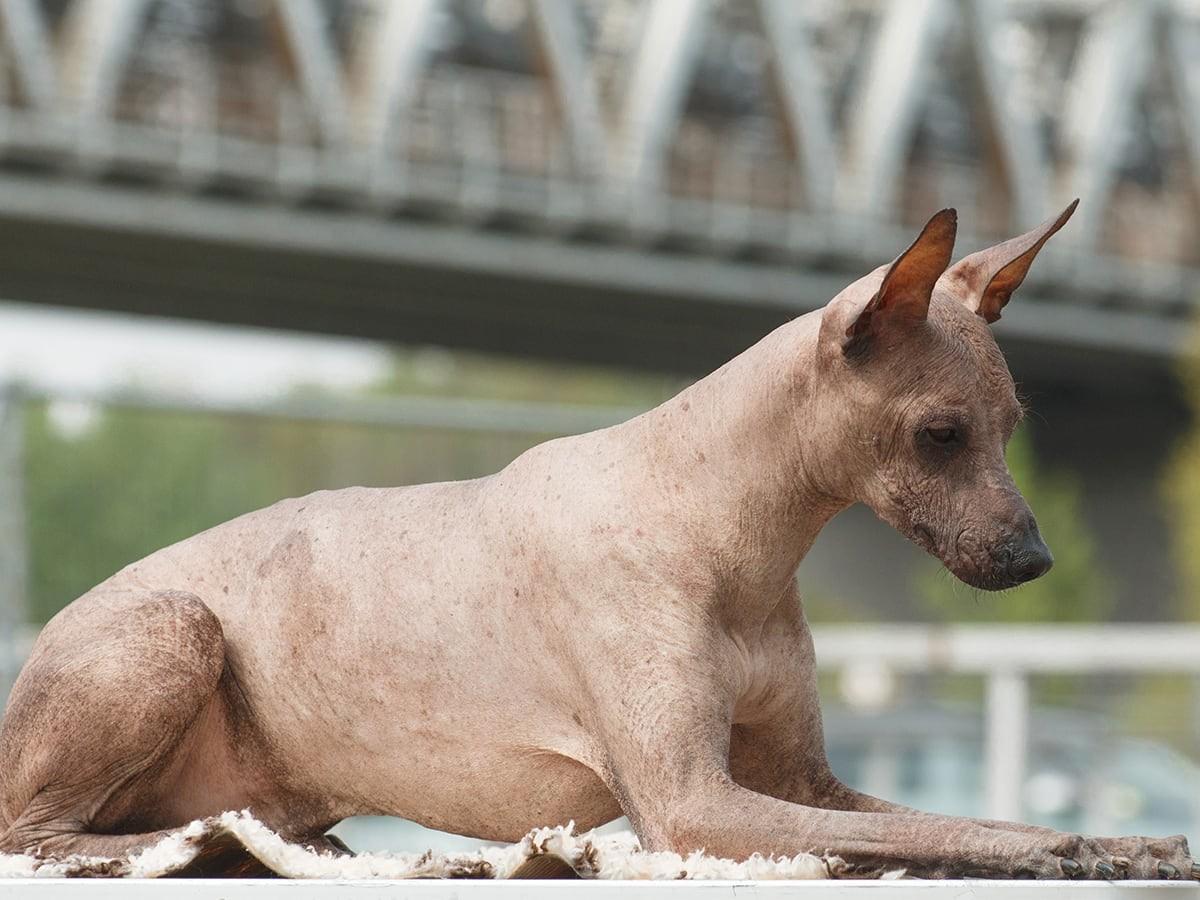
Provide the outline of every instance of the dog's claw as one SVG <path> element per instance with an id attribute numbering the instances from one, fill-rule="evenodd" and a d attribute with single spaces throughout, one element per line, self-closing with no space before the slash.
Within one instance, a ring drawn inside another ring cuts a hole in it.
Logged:
<path id="1" fill-rule="evenodd" d="M 1082 872 L 1082 865 L 1073 859 L 1067 858 L 1060 859 L 1060 869 L 1067 878 L 1074 878 L 1079 876 Z"/>
<path id="2" fill-rule="evenodd" d="M 1169 863 L 1160 861 L 1157 867 L 1158 873 L 1161 878 L 1168 879 L 1175 879 L 1179 877 L 1179 871 L 1175 866 Z"/>
<path id="3" fill-rule="evenodd" d="M 1103 880 L 1110 880 L 1116 876 L 1116 870 L 1113 865 L 1108 862 L 1102 860 L 1095 863 L 1095 871 Z"/>

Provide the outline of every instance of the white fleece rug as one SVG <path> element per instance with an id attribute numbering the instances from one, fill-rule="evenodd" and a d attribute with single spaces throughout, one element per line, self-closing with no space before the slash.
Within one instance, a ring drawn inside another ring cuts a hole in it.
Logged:
<path id="1" fill-rule="evenodd" d="M 229 812 L 213 818 L 195 821 L 145 850 L 120 859 L 73 857 L 59 859 L 0 854 L 0 877 L 195 877 L 225 875 L 311 879 L 515 878 L 659 879 L 820 879 L 842 877 L 896 877 L 902 873 L 857 872 L 837 858 L 802 854 L 791 857 L 753 856 L 742 863 L 697 852 L 685 857 L 670 852 L 643 852 L 632 833 L 576 835 L 573 826 L 535 829 L 517 844 L 458 854 L 368 853 L 352 856 L 322 854 L 284 840 L 246 812 Z"/>

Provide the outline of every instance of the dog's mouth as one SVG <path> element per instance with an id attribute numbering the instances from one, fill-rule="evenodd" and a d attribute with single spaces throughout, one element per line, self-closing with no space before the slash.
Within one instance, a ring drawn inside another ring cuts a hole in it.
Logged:
<path id="1" fill-rule="evenodd" d="M 961 582 L 973 588 L 988 591 L 1001 591 L 1015 587 L 1022 582 L 1013 578 L 1003 567 L 997 566 L 982 567 L 974 565 L 961 553 L 959 545 L 962 536 L 955 540 L 952 548 L 953 552 L 946 552 L 930 527 L 920 523 L 913 523 L 911 527 L 910 539 L 930 555 L 941 562 L 950 573 Z"/>
<path id="2" fill-rule="evenodd" d="M 991 592 L 1007 590 L 1018 586 L 1022 582 L 1015 580 L 1007 574 L 994 571 L 984 572 L 958 570 L 954 567 L 946 566 L 954 576 L 970 587 Z"/>

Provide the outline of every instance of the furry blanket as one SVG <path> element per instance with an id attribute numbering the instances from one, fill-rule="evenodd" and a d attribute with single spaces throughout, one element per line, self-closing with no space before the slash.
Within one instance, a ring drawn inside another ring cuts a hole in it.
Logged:
<path id="1" fill-rule="evenodd" d="M 344 879 L 477 878 L 722 879 L 822 879 L 836 877 L 890 877 L 878 872 L 857 872 L 838 859 L 799 854 L 793 857 L 752 857 L 742 863 L 697 852 L 683 858 L 675 853 L 642 851 L 633 833 L 576 835 L 572 826 L 535 829 L 518 843 L 505 847 L 486 847 L 474 853 L 450 854 L 370 853 L 353 856 L 326 855 L 286 841 L 245 812 L 232 812 L 196 821 L 145 850 L 120 859 L 73 857 L 55 859 L 21 855 L 0 855 L 0 877 L 192 877 L 221 876 Z"/>

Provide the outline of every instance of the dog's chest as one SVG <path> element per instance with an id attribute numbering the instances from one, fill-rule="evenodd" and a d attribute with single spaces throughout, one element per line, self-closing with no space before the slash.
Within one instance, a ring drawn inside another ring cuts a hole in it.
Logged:
<path id="1" fill-rule="evenodd" d="M 737 692 L 734 711 L 734 723 L 742 723 L 774 717 L 799 707 L 819 704 L 816 675 L 816 663 L 810 631 L 802 615 L 788 612 L 774 616 L 759 630 L 747 636 L 731 635 L 729 639 L 736 662 Z"/>

